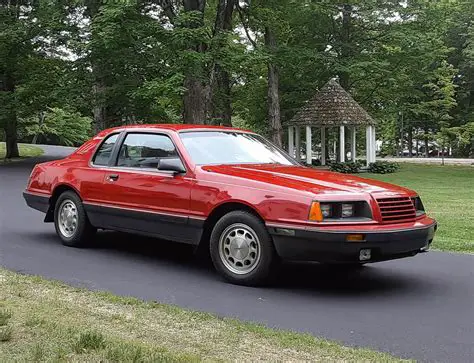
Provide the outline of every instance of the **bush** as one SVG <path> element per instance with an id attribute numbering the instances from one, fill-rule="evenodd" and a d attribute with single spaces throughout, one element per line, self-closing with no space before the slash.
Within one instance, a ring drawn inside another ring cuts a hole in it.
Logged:
<path id="1" fill-rule="evenodd" d="M 23 137 L 33 137 L 33 143 L 36 143 L 37 139 L 41 137 L 41 142 L 57 144 L 69 146 L 76 146 L 80 145 L 90 137 L 92 119 L 88 117 L 83 116 L 78 112 L 69 109 L 53 108 L 49 108 L 43 115 L 42 119 L 36 116 L 21 120 L 19 126 L 19 134 Z"/>
<path id="2" fill-rule="evenodd" d="M 399 163 L 394 162 L 384 161 L 377 161 L 373 163 L 370 163 L 368 168 L 368 172 L 373 173 L 380 174 L 393 173 L 397 171 L 400 167 Z"/>
<path id="3" fill-rule="evenodd" d="M 346 173 L 358 173 L 360 168 L 360 167 L 359 163 L 350 161 L 348 162 L 343 162 L 345 163 L 339 162 L 332 162 L 329 166 L 330 170 L 335 172 Z"/>
<path id="4" fill-rule="evenodd" d="M 312 166 L 321 166 L 321 161 L 318 159 L 312 159 L 312 163 L 310 164 L 307 163 L 305 158 L 305 160 L 301 160 L 301 163 L 305 166 L 311 167 Z"/>

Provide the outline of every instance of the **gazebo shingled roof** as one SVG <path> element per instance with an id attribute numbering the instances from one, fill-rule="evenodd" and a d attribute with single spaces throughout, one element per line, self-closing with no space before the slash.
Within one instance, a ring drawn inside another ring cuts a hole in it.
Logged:
<path id="1" fill-rule="evenodd" d="M 322 126 L 359 125 L 376 125 L 375 120 L 355 101 L 351 95 L 340 86 L 336 79 L 331 79 L 326 83 L 312 99 L 307 102 L 285 126 Z"/>

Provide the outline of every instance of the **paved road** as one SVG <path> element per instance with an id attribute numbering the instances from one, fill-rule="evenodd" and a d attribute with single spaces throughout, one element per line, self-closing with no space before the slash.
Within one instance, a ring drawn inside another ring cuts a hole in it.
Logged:
<path id="1" fill-rule="evenodd" d="M 235 286 L 222 282 L 209 265 L 195 259 L 188 247 L 170 244 L 162 241 L 108 232 L 99 234 L 95 248 L 77 249 L 62 247 L 55 236 L 53 225 L 42 223 L 43 215 L 26 207 L 21 197 L 21 193 L 34 162 L 62 156 L 68 152 L 60 148 L 49 147 L 41 159 L 22 161 L 0 167 L 0 264 L 10 269 L 64 281 L 73 285 L 174 304 L 193 309 L 260 322 L 269 326 L 306 332 L 356 346 L 363 346 L 422 361 L 457 362 L 474 362 L 474 256 L 432 252 L 409 259 L 388 262 L 364 268 L 360 273 L 351 275 L 326 269 L 316 265 L 289 265 L 282 268 L 277 285 L 266 288 L 251 288 Z"/>

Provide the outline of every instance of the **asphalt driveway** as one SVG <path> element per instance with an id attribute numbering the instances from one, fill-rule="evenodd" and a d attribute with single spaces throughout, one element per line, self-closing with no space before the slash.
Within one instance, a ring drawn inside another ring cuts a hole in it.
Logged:
<path id="1" fill-rule="evenodd" d="M 0 265 L 13 270 L 59 280 L 74 285 L 178 305 L 184 307 L 263 323 L 269 326 L 305 332 L 341 342 L 347 345 L 363 346 L 422 361 L 457 362 L 474 362 L 474 256 L 439 252 L 433 252 L 402 260 L 373 265 L 351 274 L 315 265 L 287 265 L 282 268 L 276 286 L 264 288 L 250 288 L 231 285 L 222 281 L 209 264 L 195 258 L 188 247 L 147 238 L 108 232 L 99 233 L 95 247 L 88 249 L 77 249 L 62 247 L 55 235 L 53 224 L 43 224 L 43 215 L 26 207 L 21 194 L 33 165 L 39 161 L 57 158 L 67 155 L 72 150 L 59 147 L 45 147 L 45 154 L 42 158 L 26 160 L 0 166 Z"/>

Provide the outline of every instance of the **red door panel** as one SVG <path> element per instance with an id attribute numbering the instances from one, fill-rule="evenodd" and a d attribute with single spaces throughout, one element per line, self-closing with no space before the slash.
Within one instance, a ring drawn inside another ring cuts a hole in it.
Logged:
<path id="1" fill-rule="evenodd" d="M 106 170 L 104 177 L 104 191 L 103 200 L 112 206 L 127 208 L 160 213 L 187 216 L 189 211 L 191 183 L 187 179 L 179 175 L 174 176 L 156 171 L 149 171 L 117 169 L 111 169 Z"/>

